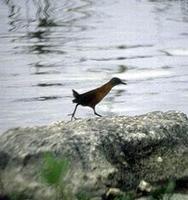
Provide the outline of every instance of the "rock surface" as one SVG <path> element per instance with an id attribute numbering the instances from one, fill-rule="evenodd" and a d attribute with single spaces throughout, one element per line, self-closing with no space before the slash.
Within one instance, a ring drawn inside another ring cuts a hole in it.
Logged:
<path id="1" fill-rule="evenodd" d="M 54 189 L 45 185 L 41 180 L 40 175 L 41 167 L 44 160 L 44 153 L 51 152 L 59 158 L 68 157 L 71 162 L 71 168 L 66 179 L 67 187 L 71 188 L 71 193 L 75 194 L 81 191 L 88 192 L 92 199 L 101 199 L 109 188 L 118 188 L 122 191 L 126 191 L 137 188 L 142 179 L 152 184 L 172 178 L 176 180 L 184 179 L 188 177 L 188 119 L 186 115 L 182 113 L 174 111 L 168 112 L 154 112 L 139 116 L 130 117 L 126 116 L 106 117 L 99 118 L 78 120 L 70 122 L 58 122 L 48 126 L 28 128 L 18 128 L 9 130 L 0 136 L 0 195 L 10 195 L 13 193 L 22 193 L 30 199 L 39 200 L 48 200 L 54 199 Z"/>

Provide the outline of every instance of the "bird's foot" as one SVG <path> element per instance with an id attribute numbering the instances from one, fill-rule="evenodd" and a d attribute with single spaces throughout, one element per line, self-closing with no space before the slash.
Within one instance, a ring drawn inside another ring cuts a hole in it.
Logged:
<path id="1" fill-rule="evenodd" d="M 103 116 L 95 112 L 94 114 L 100 117 L 101 117 Z"/>
<path id="2" fill-rule="evenodd" d="M 69 113 L 71 114 L 68 114 L 68 116 L 71 116 L 71 122 L 74 118 L 76 120 L 81 119 L 74 116 L 73 117 L 73 113 Z"/>
<path id="3" fill-rule="evenodd" d="M 74 118 L 74 120 L 78 120 L 82 118 L 72 117 L 71 118 L 71 122 Z"/>

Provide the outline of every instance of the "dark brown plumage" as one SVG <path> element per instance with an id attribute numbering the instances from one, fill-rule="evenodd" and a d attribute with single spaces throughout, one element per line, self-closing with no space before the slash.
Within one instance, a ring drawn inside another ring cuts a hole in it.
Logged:
<path id="1" fill-rule="evenodd" d="M 75 108 L 72 114 L 71 121 L 74 117 L 75 113 L 78 106 L 79 105 L 91 107 L 94 111 L 94 114 L 101 117 L 101 115 L 96 112 L 95 107 L 110 91 L 112 88 L 113 87 L 120 84 L 125 84 L 125 85 L 127 84 L 118 78 L 112 78 L 111 80 L 100 87 L 87 92 L 82 94 L 80 94 L 74 90 L 71 91 L 73 91 L 73 95 L 75 99 L 73 99 L 73 103 L 77 103 L 76 104 Z"/>

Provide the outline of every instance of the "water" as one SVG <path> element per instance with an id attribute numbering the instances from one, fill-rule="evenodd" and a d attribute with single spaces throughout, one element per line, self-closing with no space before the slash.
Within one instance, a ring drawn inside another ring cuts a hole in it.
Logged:
<path id="1" fill-rule="evenodd" d="M 179 110 L 188 114 L 188 16 L 188 0 L 161 1 L 149 0 L 104 0 L 100 1 L 88 0 L 0 0 L 0 7 L 0 96 L 0 131 L 2 132 L 9 128 L 20 126 L 42 125 L 51 123 L 58 120 L 70 120 L 68 114 L 72 112 L 75 106 L 72 102 L 72 88 L 81 93 L 99 86 L 113 77 L 117 76 L 128 81 L 128 86 L 116 86 L 111 92 L 96 108 L 97 112 L 105 116 L 118 115 L 135 115 L 156 110 L 166 111 L 171 110 Z M 95 117 L 91 108 L 78 107 L 77 116 L 82 117 Z"/>

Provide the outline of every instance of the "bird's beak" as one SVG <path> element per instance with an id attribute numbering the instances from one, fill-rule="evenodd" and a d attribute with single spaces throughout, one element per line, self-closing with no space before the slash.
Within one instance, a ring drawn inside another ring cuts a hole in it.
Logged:
<path id="1" fill-rule="evenodd" d="M 121 80 L 121 84 L 127 85 L 127 83 L 122 81 Z"/>

